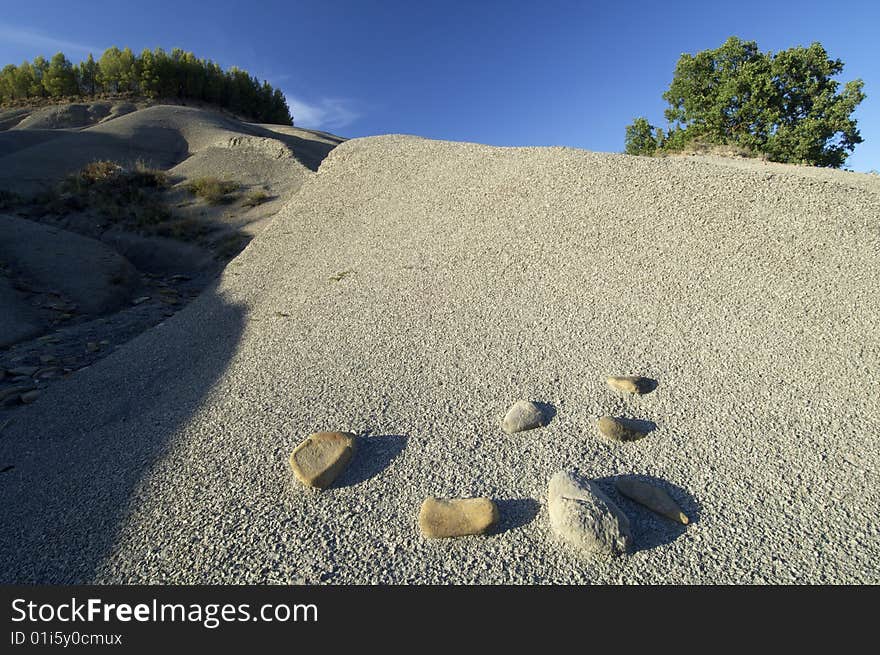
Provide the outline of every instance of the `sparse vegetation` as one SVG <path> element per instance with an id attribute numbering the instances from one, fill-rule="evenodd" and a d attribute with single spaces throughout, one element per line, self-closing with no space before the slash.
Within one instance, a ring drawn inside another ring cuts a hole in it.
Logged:
<path id="1" fill-rule="evenodd" d="M 68 176 L 62 183 L 59 189 L 42 194 L 34 200 L 43 203 L 45 208 L 54 213 L 65 213 L 70 211 L 93 210 L 102 218 L 114 224 L 119 224 L 150 234 L 157 234 L 168 231 L 166 224 L 174 218 L 158 194 L 170 184 L 165 171 L 149 168 L 141 162 L 131 167 L 125 167 L 113 161 L 102 160 L 90 163 L 77 172 Z"/>
<path id="2" fill-rule="evenodd" d="M 202 177 L 189 182 L 184 186 L 191 194 L 204 200 L 211 204 L 215 205 L 230 202 L 234 199 L 231 195 L 240 189 L 241 184 L 228 180 L 224 180 L 214 177 Z"/>
<path id="3" fill-rule="evenodd" d="M 271 195 L 262 189 L 258 189 L 247 194 L 242 202 L 242 206 L 247 207 L 255 207 L 264 203 L 271 199 Z"/>

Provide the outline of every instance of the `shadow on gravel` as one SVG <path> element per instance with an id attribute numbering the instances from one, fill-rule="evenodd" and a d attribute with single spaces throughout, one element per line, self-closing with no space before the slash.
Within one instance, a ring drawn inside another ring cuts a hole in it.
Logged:
<path id="1" fill-rule="evenodd" d="M 227 303 L 216 293 L 216 280 L 186 312 L 144 333 L 92 367 L 54 385 L 34 404 L 24 408 L 4 430 L 0 442 L 0 463 L 14 467 L 0 477 L 0 583 L 89 583 L 114 547 L 119 531 L 139 502 L 138 491 L 141 482 L 174 446 L 174 437 L 189 424 L 225 371 L 237 350 L 245 322 L 245 309 Z"/>
<path id="2" fill-rule="evenodd" d="M 500 516 L 500 521 L 497 529 L 494 533 L 498 534 L 522 527 L 533 521 L 539 512 L 540 508 L 540 503 L 536 500 L 532 498 L 521 498 L 517 499 L 495 499 L 495 503 L 498 508 Z"/>
<path id="3" fill-rule="evenodd" d="M 654 421 L 639 419 L 634 419 L 622 417 L 616 417 L 619 422 L 626 428 L 646 435 L 657 429 L 657 425 Z"/>
<path id="4" fill-rule="evenodd" d="M 629 518 L 636 552 L 650 549 L 673 542 L 692 525 L 699 522 L 700 506 L 690 493 L 683 488 L 656 477 L 641 475 L 619 475 L 600 478 L 595 481 Z M 671 520 L 624 496 L 616 490 L 615 483 L 621 479 L 633 479 L 653 485 L 667 492 L 689 519 L 689 526 Z"/>
<path id="5" fill-rule="evenodd" d="M 658 381 L 654 379 L 650 378 L 642 378 L 639 385 L 639 389 L 641 394 L 645 394 L 653 392 L 659 385 Z"/>
<path id="6" fill-rule="evenodd" d="M 557 410 L 555 406 L 549 403 L 541 402 L 534 402 L 535 406 L 539 409 L 543 417 L 544 425 L 548 425 L 557 415 Z"/>
<path id="7" fill-rule="evenodd" d="M 378 475 L 388 467 L 402 452 L 405 448 L 408 437 L 403 435 L 359 435 L 357 439 L 357 451 L 350 465 L 340 477 L 335 487 L 347 487 L 357 485 Z"/>

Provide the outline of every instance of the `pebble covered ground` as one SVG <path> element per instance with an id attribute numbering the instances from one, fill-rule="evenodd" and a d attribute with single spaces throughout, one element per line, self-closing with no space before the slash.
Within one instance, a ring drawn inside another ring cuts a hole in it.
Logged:
<path id="1" fill-rule="evenodd" d="M 0 459 L 15 467 L 0 477 L 2 491 L 0 561 L 4 582 L 297 583 L 878 583 L 880 513 L 878 265 L 880 258 L 880 190 L 876 181 L 850 173 L 802 174 L 801 169 L 751 162 L 734 166 L 696 159 L 648 159 L 556 148 L 507 149 L 389 136 L 348 141 L 337 147 L 292 201 L 204 293 L 172 318 L 49 389 L 0 432 Z M 634 552 L 622 558 L 589 557 L 553 536 L 546 506 L 550 476 L 570 468 L 591 481 L 629 517 Z M 329 489 L 308 490 L 293 476 L 287 457 L 307 435 L 326 429 L 357 434 L 357 456 Z M 501 517 L 495 532 L 456 539 L 424 539 L 419 530 L 419 506 L 428 498 L 490 497 Z M 651 512 L 617 491 L 622 476 L 662 487 L 690 519 L 686 526 Z M 542 402 L 554 415 L 544 428 L 508 434 L 499 427 L 510 406 L 520 398 Z M 596 419 L 604 415 L 644 421 L 645 437 L 616 443 L 600 436 Z M 650 394 L 623 394 L 607 387 L 607 376 L 638 373 L 660 383 Z"/>

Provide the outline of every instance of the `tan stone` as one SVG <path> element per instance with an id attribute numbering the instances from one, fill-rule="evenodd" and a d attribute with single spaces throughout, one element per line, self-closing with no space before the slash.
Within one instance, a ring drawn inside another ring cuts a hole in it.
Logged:
<path id="1" fill-rule="evenodd" d="M 607 379 L 607 384 L 614 389 L 627 393 L 638 394 L 642 394 L 647 393 L 650 389 L 650 381 L 646 378 L 638 376 L 612 376 Z"/>
<path id="2" fill-rule="evenodd" d="M 599 419 L 597 424 L 600 434 L 609 439 L 615 441 L 632 441 L 643 438 L 648 433 L 637 430 L 618 419 L 608 416 L 604 416 Z"/>
<path id="3" fill-rule="evenodd" d="M 355 435 L 347 432 L 318 432 L 310 435 L 294 449 L 289 458 L 289 463 L 295 475 L 303 484 L 320 489 L 328 488 L 350 462 L 356 450 L 356 442 Z"/>
<path id="4" fill-rule="evenodd" d="M 634 479 L 620 478 L 615 483 L 617 490 L 623 495 L 674 521 L 687 525 L 689 523 L 689 519 L 671 497 L 663 490 L 653 485 Z"/>
<path id="5" fill-rule="evenodd" d="M 419 523 L 423 535 L 428 538 L 442 538 L 484 534 L 491 530 L 498 523 L 500 516 L 497 507 L 491 499 L 483 497 L 479 498 L 466 498 L 446 499 L 427 497 L 422 504 L 419 515 Z"/>

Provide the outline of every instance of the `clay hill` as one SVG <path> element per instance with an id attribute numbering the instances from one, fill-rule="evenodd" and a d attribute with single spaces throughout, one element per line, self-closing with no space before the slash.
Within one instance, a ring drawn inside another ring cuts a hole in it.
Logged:
<path id="1" fill-rule="evenodd" d="M 880 513 L 878 276 L 880 269 L 880 181 L 869 175 L 703 157 L 654 159 L 559 148 L 501 148 L 393 135 L 349 140 L 305 129 L 246 123 L 205 108 L 82 106 L 0 117 L 0 241 L 2 324 L 0 438 L 0 565 L 4 582 L 288 583 L 878 583 Z M 688 524 L 632 500 L 644 486 L 661 490 Z M 308 468 L 329 455 L 335 477 L 321 491 L 307 486 Z M 318 431 L 348 434 L 316 438 L 316 459 L 291 462 L 291 452 Z M 484 498 L 465 507 L 451 499 Z M 485 533 L 438 539 L 456 531 Z"/>

